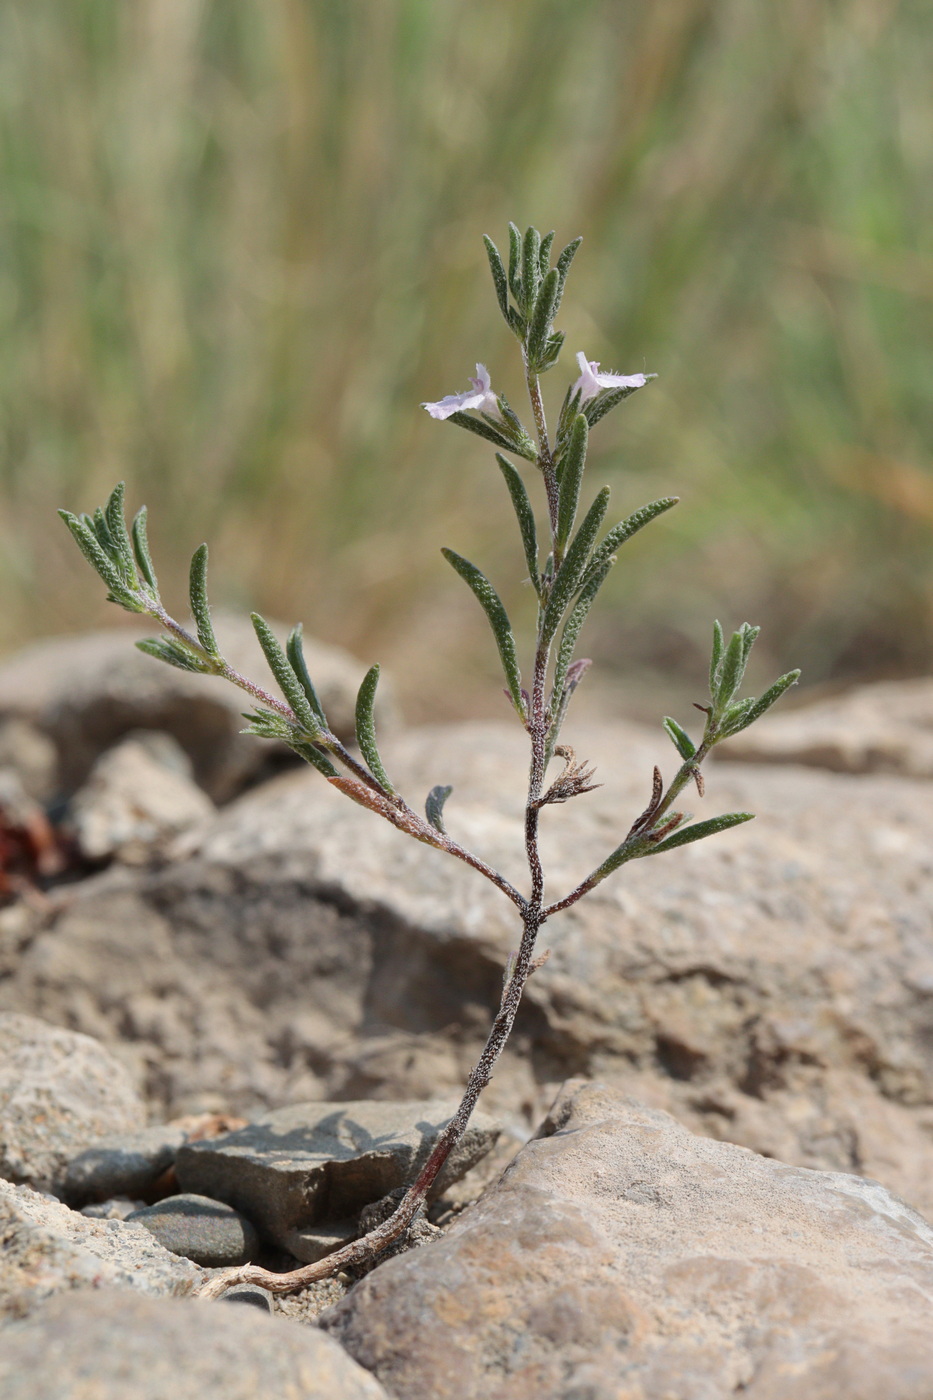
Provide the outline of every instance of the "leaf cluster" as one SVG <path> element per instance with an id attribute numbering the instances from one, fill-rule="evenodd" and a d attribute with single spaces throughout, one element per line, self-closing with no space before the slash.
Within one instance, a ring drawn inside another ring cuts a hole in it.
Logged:
<path id="1" fill-rule="evenodd" d="M 507 323 L 522 345 L 528 369 L 535 374 L 543 373 L 557 365 L 565 334 L 554 331 L 554 323 L 560 307 L 569 270 L 582 239 L 578 237 L 562 249 L 553 268 L 549 265 L 555 235 L 553 231 L 542 237 L 537 229 L 529 227 L 523 236 L 515 224 L 509 223 L 508 270 L 497 248 L 489 236 L 483 236 L 500 311 Z"/>

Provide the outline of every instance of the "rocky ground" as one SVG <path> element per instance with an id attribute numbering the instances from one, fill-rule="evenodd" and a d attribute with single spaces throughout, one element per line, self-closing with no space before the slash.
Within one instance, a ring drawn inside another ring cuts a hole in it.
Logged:
<path id="1" fill-rule="evenodd" d="M 357 1281 L 344 1277 L 280 1301 L 254 1292 L 214 1305 L 190 1297 L 212 1268 L 251 1259 L 276 1269 L 319 1258 L 356 1234 L 361 1210 L 407 1180 L 449 1116 L 486 1031 L 516 934 L 509 903 L 471 871 L 399 835 L 269 745 L 241 738 L 235 695 L 141 657 L 124 630 L 37 648 L 0 666 L 0 1297 L 0 1394 L 77 1398 L 74 1375 L 93 1377 L 88 1397 L 257 1394 L 348 1397 L 633 1400 L 749 1394 L 755 1400 L 929 1400 L 933 1360 L 933 770 L 933 681 L 881 685 L 770 718 L 712 767 L 695 815 L 752 809 L 758 820 L 709 842 L 629 867 L 543 930 L 549 958 L 531 981 L 514 1039 L 418 1239 L 428 1239 Z M 396 721 L 383 746 L 388 769 L 413 804 L 435 783 L 453 783 L 448 829 L 521 884 L 520 810 L 526 760 L 520 731 L 489 724 L 405 731 Z M 568 729 L 578 754 L 599 764 L 600 790 L 545 813 L 545 860 L 555 894 L 592 868 L 646 803 L 653 764 L 672 762 L 665 735 L 621 723 Z M 345 731 L 362 668 L 345 655 L 308 648 Z"/>

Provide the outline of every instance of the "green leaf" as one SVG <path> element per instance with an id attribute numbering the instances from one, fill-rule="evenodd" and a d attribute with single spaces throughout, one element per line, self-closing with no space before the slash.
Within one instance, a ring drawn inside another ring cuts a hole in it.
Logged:
<path id="1" fill-rule="evenodd" d="M 505 432 L 495 427 L 484 419 L 473 417 L 464 412 L 459 411 L 450 415 L 448 421 L 473 432 L 507 451 L 515 453 L 533 461 L 537 459 L 529 444 L 519 443 L 509 438 Z"/>
<path id="2" fill-rule="evenodd" d="M 532 369 L 541 369 L 543 360 L 547 360 L 547 348 L 552 329 L 552 324 L 558 310 L 560 298 L 560 284 L 559 273 L 553 268 L 546 276 L 543 281 L 530 317 L 527 340 L 527 348 L 529 364 Z"/>
<path id="3" fill-rule="evenodd" d="M 381 668 L 375 663 L 366 674 L 359 688 L 357 697 L 355 714 L 357 743 L 371 773 L 387 792 L 394 794 L 395 790 L 386 773 L 379 754 L 376 738 L 374 715 L 374 702 Z"/>
<path id="4" fill-rule="evenodd" d="M 550 268 L 550 255 L 556 232 L 552 230 L 542 238 L 541 243 L 539 257 L 539 265 L 541 278 L 545 278 Z"/>
<path id="5" fill-rule="evenodd" d="M 665 730 L 669 736 L 683 759 L 687 760 L 692 759 L 696 752 L 696 746 L 683 729 L 672 717 L 665 717 L 662 722 Z"/>
<path id="6" fill-rule="evenodd" d="M 688 827 L 679 829 L 666 839 L 641 851 L 640 855 L 655 855 L 705 838 L 753 819 L 754 813 L 732 813 L 699 822 Z"/>
<path id="7" fill-rule="evenodd" d="M 325 713 L 309 674 L 303 648 L 303 626 L 300 622 L 292 630 L 287 640 L 286 647 L 287 658 L 301 685 L 312 709 L 320 721 L 323 728 L 327 729 L 327 721 Z"/>
<path id="8" fill-rule="evenodd" d="M 483 239 L 486 249 L 500 310 L 504 318 L 508 321 L 509 300 L 508 295 L 508 284 L 505 269 L 500 255 L 496 246 L 488 236 L 484 235 Z"/>
<path id="9" fill-rule="evenodd" d="M 562 296 L 569 269 L 574 257 L 582 242 L 582 237 L 578 237 L 565 246 L 558 258 L 556 266 L 560 276 L 560 287 Z"/>
<path id="10" fill-rule="evenodd" d="M 513 635 L 507 614 L 499 596 L 483 573 L 473 564 L 452 550 L 444 547 L 441 552 L 456 571 L 469 586 L 487 615 L 496 641 L 512 701 L 520 716 L 525 720 L 525 708 L 521 690 L 521 681 Z"/>
<path id="11" fill-rule="evenodd" d="M 129 588 L 137 589 L 138 585 L 133 547 L 127 530 L 125 518 L 125 483 L 120 481 L 111 493 L 105 509 L 105 517 L 118 565 Z"/>
<path id="12" fill-rule="evenodd" d="M 529 227 L 525 234 L 522 247 L 521 273 L 523 298 L 522 305 L 526 318 L 530 317 L 536 301 L 541 281 L 541 274 L 539 261 L 540 251 L 540 233 L 533 227 Z"/>
<path id="13" fill-rule="evenodd" d="M 611 529 L 594 552 L 587 576 L 600 567 L 629 539 L 646 525 L 678 503 L 679 497 L 670 497 L 657 500 L 641 508 Z"/>
<path id="14" fill-rule="evenodd" d="M 125 585 L 116 567 L 102 546 L 95 530 L 70 512 L 60 509 L 58 513 L 65 523 L 85 557 L 111 591 L 118 597 L 125 589 Z"/>
<path id="15" fill-rule="evenodd" d="M 740 630 L 742 634 L 743 642 L 743 672 L 748 659 L 751 649 L 761 630 L 760 626 L 753 626 L 745 622 Z"/>
<path id="16" fill-rule="evenodd" d="M 608 485 L 599 492 L 578 530 L 555 577 L 542 622 L 542 634 L 548 640 L 552 638 L 569 603 L 584 577 L 592 548 L 606 512 L 610 491 Z"/>
<path id="17" fill-rule="evenodd" d="M 172 666 L 182 670 L 204 674 L 210 674 L 210 667 L 208 663 L 190 653 L 179 644 L 168 638 L 160 639 L 145 639 L 137 641 L 135 645 L 141 651 Z"/>
<path id="18" fill-rule="evenodd" d="M 617 405 L 638 391 L 640 386 L 627 386 L 600 393 L 597 397 L 587 401 L 582 410 L 586 415 L 591 428 Z"/>
<path id="19" fill-rule="evenodd" d="M 446 834 L 446 829 L 443 818 L 443 809 L 454 788 L 449 785 L 436 785 L 431 789 L 426 798 L 425 809 L 427 820 L 432 826 L 442 834 Z"/>
<path id="20" fill-rule="evenodd" d="M 730 726 L 729 735 L 735 734 L 748 727 L 755 722 L 774 705 L 787 690 L 799 680 L 801 672 L 797 669 L 781 677 L 759 698 L 751 703 L 742 717 L 741 723 Z"/>
<path id="21" fill-rule="evenodd" d="M 196 624 L 198 639 L 205 651 L 211 656 L 219 659 L 219 654 L 211 620 L 207 594 L 208 545 L 202 542 L 192 557 L 189 576 L 189 595 L 191 608 Z"/>
<path id="22" fill-rule="evenodd" d="M 527 567 L 531 581 L 536 591 L 540 593 L 540 581 L 538 567 L 538 550 L 535 517 L 526 488 L 516 468 L 497 452 L 496 459 L 506 482 L 519 524 Z"/>
<path id="23" fill-rule="evenodd" d="M 561 548 L 565 545 L 570 536 L 576 517 L 588 443 L 588 428 L 585 415 L 578 414 L 572 426 L 566 451 L 562 459 L 559 474 L 559 495 L 557 541 Z"/>
<path id="24" fill-rule="evenodd" d="M 741 684 L 745 667 L 744 635 L 741 630 L 733 633 L 726 649 L 719 672 L 718 682 L 714 699 L 714 707 L 719 717 L 723 714 Z"/>
<path id="25" fill-rule="evenodd" d="M 520 276 L 520 269 L 522 242 L 520 231 L 514 223 L 510 222 L 508 226 L 509 242 L 509 266 L 508 275 L 509 285 L 516 302 L 521 306 L 523 300 Z"/>
<path id="26" fill-rule="evenodd" d="M 251 613 L 251 621 L 270 668 L 301 728 L 316 738 L 321 737 L 321 727 L 312 709 L 299 679 L 289 663 L 285 653 L 268 624 L 258 613 Z"/>
<path id="27" fill-rule="evenodd" d="M 292 750 L 328 778 L 339 776 L 339 771 L 326 755 L 310 741 L 296 739 L 287 741 Z"/>
<path id="28" fill-rule="evenodd" d="M 601 586 L 613 566 L 614 560 L 609 559 L 581 591 L 564 625 L 559 643 L 553 683 L 552 696 L 556 706 L 560 704 L 568 669 L 572 661 L 576 642 L 585 620 Z"/>
<path id="29" fill-rule="evenodd" d="M 562 330 L 551 335 L 547 341 L 539 366 L 541 372 L 551 369 L 557 364 L 565 339 L 565 334 Z M 558 308 L 555 308 L 554 315 L 556 315 Z"/>
<path id="30" fill-rule="evenodd" d="M 159 595 L 158 584 L 151 558 L 148 541 L 147 530 L 147 509 L 144 504 L 138 510 L 132 524 L 132 538 L 135 557 L 140 571 L 157 599 Z"/>
<path id="31" fill-rule="evenodd" d="M 723 628 L 717 619 L 713 625 L 713 640 L 710 667 L 710 694 L 711 700 L 715 701 L 716 693 L 724 648 Z"/>

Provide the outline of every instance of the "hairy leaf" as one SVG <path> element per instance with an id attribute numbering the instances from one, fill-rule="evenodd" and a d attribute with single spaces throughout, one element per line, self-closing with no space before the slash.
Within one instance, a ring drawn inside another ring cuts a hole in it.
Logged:
<path id="1" fill-rule="evenodd" d="M 540 276 L 545 279 L 550 268 L 550 255 L 555 237 L 555 231 L 552 230 L 542 238 L 540 247 L 539 260 Z"/>
<path id="2" fill-rule="evenodd" d="M 192 613 L 195 619 L 198 638 L 202 646 L 212 656 L 219 658 L 219 654 L 211 620 L 207 594 L 208 545 L 203 542 L 195 552 L 191 562 L 189 580 L 189 594 Z"/>
<path id="3" fill-rule="evenodd" d="M 508 284 L 505 269 L 500 255 L 496 246 L 488 236 L 484 235 L 483 239 L 487 254 L 500 310 L 503 316 L 508 322 Z"/>
<path id="4" fill-rule="evenodd" d="M 717 619 L 713 625 L 713 639 L 710 666 L 710 698 L 715 701 L 717 687 L 724 649 L 724 639 L 723 630 L 720 623 Z"/>
<path id="5" fill-rule="evenodd" d="M 715 709 L 721 716 L 732 699 L 741 683 L 745 668 L 745 658 L 744 635 L 741 630 L 733 634 L 726 648 L 720 669 L 714 702 Z"/>
<path id="6" fill-rule="evenodd" d="M 542 368 L 541 361 L 547 358 L 546 352 L 554 318 L 558 310 L 560 298 L 560 277 L 556 269 L 552 269 L 544 278 L 530 317 L 527 340 L 528 359 L 532 368 Z"/>
<path id="7" fill-rule="evenodd" d="M 134 554 L 125 519 L 125 482 L 119 482 L 111 493 L 104 512 L 108 530 L 112 541 L 118 564 L 127 584 L 135 590 L 138 586 Z"/>
<path id="8" fill-rule="evenodd" d="M 558 649 L 552 694 L 555 705 L 560 704 L 567 672 L 572 661 L 576 642 L 587 615 L 598 592 L 615 561 L 611 559 L 593 577 L 579 595 L 564 625 Z"/>
<path id="9" fill-rule="evenodd" d="M 753 819 L 754 813 L 732 813 L 709 819 L 678 830 L 672 835 L 640 852 L 640 855 L 655 855 L 705 838 Z"/>
<path id="10" fill-rule="evenodd" d="M 506 482 L 519 524 L 527 567 L 531 581 L 537 592 L 541 591 L 538 569 L 538 551 L 535 518 L 526 488 L 516 468 L 497 452 L 496 458 Z"/>
<path id="11" fill-rule="evenodd" d="M 158 584 L 151 558 L 147 532 L 147 509 L 144 505 L 139 508 L 132 522 L 132 539 L 135 558 L 140 571 L 157 599 L 159 595 Z"/>
<path id="12" fill-rule="evenodd" d="M 499 596 L 485 575 L 473 564 L 452 550 L 444 548 L 441 553 L 470 587 L 486 614 L 496 641 L 512 701 L 521 718 L 525 719 L 525 708 L 521 690 L 521 681 L 513 635 L 507 614 Z"/>
<path id="13" fill-rule="evenodd" d="M 586 416 L 591 428 L 621 402 L 637 392 L 639 388 L 645 386 L 623 386 L 601 393 L 596 397 L 587 401 L 582 410 Z"/>
<path id="14" fill-rule="evenodd" d="M 592 573 L 599 568 L 629 539 L 646 525 L 678 503 L 679 497 L 670 497 L 657 500 L 641 508 L 611 529 L 594 552 L 587 574 L 586 582 Z"/>
<path id="15" fill-rule="evenodd" d="M 541 275 L 539 259 L 540 253 L 540 233 L 533 227 L 529 227 L 524 236 L 522 247 L 521 273 L 523 298 L 522 305 L 526 318 L 531 316 L 537 297 L 541 281 Z"/>
<path id="16" fill-rule="evenodd" d="M 562 548 L 569 538 L 575 522 L 588 445 L 588 429 L 585 415 L 578 414 L 572 425 L 566 450 L 560 467 L 557 541 Z"/>
<path id="17" fill-rule="evenodd" d="M 571 599 L 583 580 L 592 548 L 606 512 L 610 491 L 608 485 L 599 492 L 579 528 L 555 577 L 545 612 L 542 626 L 543 634 L 549 639 L 553 636 Z"/>
<path id="18" fill-rule="evenodd" d="M 450 415 L 448 421 L 473 432 L 507 451 L 516 453 L 532 461 L 536 460 L 536 455 L 530 443 L 519 443 L 510 438 L 504 431 L 490 424 L 488 420 L 471 416 L 464 412 L 458 411 Z"/>
<path id="19" fill-rule="evenodd" d="M 126 589 L 117 569 L 103 548 L 95 531 L 87 524 L 66 510 L 59 510 L 59 514 L 68 528 L 85 557 L 111 591 L 117 596 Z"/>
<path id="20" fill-rule="evenodd" d="M 251 613 L 251 621 L 270 668 L 296 718 L 303 729 L 316 738 L 321 735 L 321 726 L 309 703 L 300 681 L 289 663 L 285 653 L 268 624 L 258 613 Z"/>
<path id="21" fill-rule="evenodd" d="M 439 833 L 446 834 L 446 829 L 443 818 L 443 809 L 454 788 L 450 785 L 436 785 L 431 789 L 426 798 L 425 809 L 427 820 Z"/>
<path id="22" fill-rule="evenodd" d="M 562 296 L 569 269 L 574 257 L 582 242 L 582 237 L 578 237 L 565 246 L 558 258 L 556 267 L 560 275 L 560 287 Z"/>
<path id="23" fill-rule="evenodd" d="M 379 754 L 376 738 L 374 715 L 374 702 L 381 667 L 375 663 L 366 674 L 359 688 L 357 697 L 355 714 L 357 743 L 371 773 L 386 791 L 394 794 L 395 790 L 386 773 Z"/>
<path id="24" fill-rule="evenodd" d="M 692 758 L 696 752 L 696 746 L 677 721 L 670 717 L 665 717 L 662 722 L 663 726 L 683 759 L 688 760 Z"/>
<path id="25" fill-rule="evenodd" d="M 303 648 L 303 626 L 300 622 L 292 630 L 287 640 L 286 647 L 287 658 L 301 685 L 312 709 L 324 728 L 328 727 L 325 713 L 309 674 Z"/>
<path id="26" fill-rule="evenodd" d="M 509 242 L 509 268 L 508 273 L 509 285 L 516 302 L 521 306 L 523 301 L 520 271 L 522 244 L 521 233 L 515 224 L 510 222 L 508 226 Z"/>
<path id="27" fill-rule="evenodd" d="M 735 734 L 748 727 L 759 719 L 767 710 L 771 708 L 784 693 L 788 689 L 798 681 L 801 673 L 799 669 L 784 675 L 764 692 L 762 696 L 750 704 L 740 723 L 729 729 L 729 734 Z"/>
<path id="28" fill-rule="evenodd" d="M 195 656 L 173 640 L 166 638 L 161 639 L 143 639 L 135 643 L 137 649 L 178 669 L 204 674 L 211 673 L 209 664 Z"/>

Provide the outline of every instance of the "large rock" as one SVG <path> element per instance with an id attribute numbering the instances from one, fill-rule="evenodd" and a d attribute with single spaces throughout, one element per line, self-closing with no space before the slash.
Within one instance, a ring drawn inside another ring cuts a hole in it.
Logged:
<path id="1" fill-rule="evenodd" d="M 105 1048 L 88 1036 L 52 1026 L 28 1016 L 0 1012 L 0 1177 L 44 1190 L 61 1191 L 69 1158 L 90 1142 L 109 1133 L 127 1132 L 142 1126 L 145 1109 L 128 1072 Z"/>
<path id="2" fill-rule="evenodd" d="M 0 1390 L 5 1400 L 253 1400 L 266 1396 L 287 1400 L 389 1400 L 382 1386 L 318 1329 L 263 1316 L 255 1308 L 133 1297 L 105 1290 L 57 1299 L 25 1321 L 6 1327 L 0 1354 Z"/>
<path id="3" fill-rule="evenodd" d="M 801 764 L 846 773 L 896 773 L 917 778 L 933 778 L 933 678 L 905 681 L 877 682 L 794 709 L 776 712 L 728 742 L 720 751 L 723 758 L 736 762 Z"/>
<path id="4" fill-rule="evenodd" d="M 158 634 L 157 626 L 133 620 L 120 627 L 74 637 L 55 638 L 28 647 L 0 663 L 0 718 L 24 718 L 54 742 L 58 750 L 61 788 L 70 794 L 84 781 L 96 758 L 132 729 L 163 730 L 173 735 L 191 757 L 198 782 L 217 800 L 225 799 L 262 770 L 274 747 L 241 733 L 249 697 L 224 680 L 179 671 L 139 652 L 132 643 L 139 638 Z M 365 668 L 344 650 L 309 639 L 305 643 L 307 662 L 333 729 L 342 737 L 353 736 L 355 694 Z M 218 613 L 215 629 L 229 663 L 273 693 L 278 693 L 248 619 Z M 280 636 L 287 629 L 277 624 Z"/>
<path id="5" fill-rule="evenodd" d="M 178 1150 L 175 1169 L 182 1189 L 216 1196 L 246 1213 L 272 1241 L 304 1258 L 299 1232 L 321 1220 L 343 1220 L 397 1188 L 409 1184 L 426 1161 L 440 1133 L 455 1112 L 457 1102 L 433 1101 L 409 1103 L 359 1102 L 334 1105 L 317 1103 L 294 1105 L 261 1115 L 240 1131 L 209 1141 L 186 1144 Z M 433 1194 L 459 1179 L 493 1147 L 500 1129 L 488 1115 L 478 1110 L 444 1167 Z"/>
<path id="6" fill-rule="evenodd" d="M 525 1146 L 504 1177 L 435 1244 L 377 1268 L 321 1320 L 323 1325 L 400 1400 L 655 1400 L 727 1400 L 739 1391 L 750 1400 L 928 1400 L 933 1372 L 933 1228 L 875 1182 L 788 1167 L 742 1149 L 696 1137 L 669 1118 L 599 1084 L 567 1088 L 545 1128 L 550 1135 Z"/>
<path id="7" fill-rule="evenodd" d="M 145 1228 L 115 1219 L 90 1219 L 25 1186 L 14 1186 L 0 1179 L 0 1321 L 27 1315 L 52 1295 L 73 1290 L 106 1287 L 135 1289 L 154 1296 L 189 1293 L 203 1276 L 195 1265 L 165 1250 Z"/>
<path id="8" fill-rule="evenodd" d="M 538 1120 L 559 1081 L 576 1073 L 607 1078 L 702 1131 L 804 1166 L 867 1173 L 933 1214 L 933 876 L 926 833 L 933 828 L 933 788 L 901 776 L 835 774 L 801 767 L 712 765 L 705 799 L 689 798 L 695 814 L 755 810 L 757 821 L 683 850 L 628 866 L 541 932 L 551 958 L 531 979 L 512 1042 L 483 1101 L 518 1131 Z M 249 1112 L 259 1105 L 313 1099 L 416 1098 L 456 1094 L 485 1035 L 517 931 L 512 905 L 469 868 L 408 839 L 302 769 L 254 790 L 223 811 L 167 866 L 155 872 L 116 871 L 65 892 L 48 926 L 16 934 L 19 952 L 0 988 L 0 1006 L 18 1005 L 88 1031 L 136 1055 L 154 1102 L 175 1112 L 218 1106 Z M 412 731 L 385 745 L 385 761 L 414 805 L 434 782 L 455 784 L 445 813 L 450 830 L 524 887 L 521 816 L 527 757 L 521 731 L 480 724 Z M 646 804 L 653 762 L 671 771 L 673 751 L 663 735 L 620 725 L 580 730 L 566 731 L 581 757 L 597 760 L 604 788 L 542 814 L 548 890 L 557 896 L 601 860 Z"/>
<path id="9" fill-rule="evenodd" d="M 207 1267 L 223 1267 L 239 1265 L 255 1260 L 261 1249 L 260 1239 L 251 1221 L 223 1202 L 193 1193 L 181 1193 L 140 1209 L 125 1217 L 128 1223 L 134 1222 L 143 1226 L 170 1252 Z"/>

